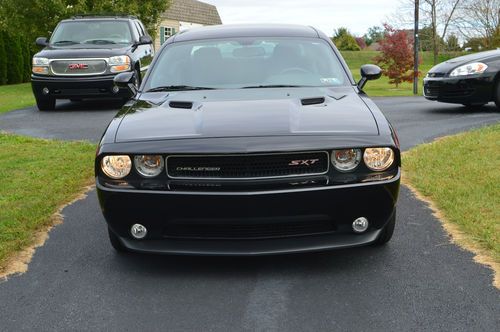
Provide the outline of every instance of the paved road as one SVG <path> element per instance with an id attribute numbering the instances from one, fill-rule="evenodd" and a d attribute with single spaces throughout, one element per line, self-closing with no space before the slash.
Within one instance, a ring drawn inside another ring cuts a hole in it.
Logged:
<path id="1" fill-rule="evenodd" d="M 492 271 L 473 262 L 471 254 L 452 245 L 429 209 L 403 187 L 398 206 L 398 224 L 393 240 L 388 246 L 381 248 L 370 247 L 316 254 L 251 258 L 165 257 L 130 254 L 123 256 L 114 253 L 108 244 L 105 225 L 98 208 L 95 192 L 64 210 L 65 222 L 53 230 L 45 246 L 38 249 L 27 273 L 0 284 L 0 330 L 142 330 L 185 331 L 189 330 L 222 331 L 252 330 L 311 331 L 327 330 L 356 331 L 440 331 L 500 331 L 500 292 L 492 286 Z M 491 105 L 473 113 L 460 107 L 431 103 L 419 98 L 386 98 L 375 100 L 397 128 L 404 149 L 433 138 L 489 123 L 500 121 L 500 114 Z M 88 104 L 62 106 L 72 108 L 72 112 L 64 112 L 36 114 L 30 109 L 0 116 L 0 128 L 11 129 L 21 133 L 69 139 L 85 138 L 96 141 L 114 111 L 84 111 Z"/>

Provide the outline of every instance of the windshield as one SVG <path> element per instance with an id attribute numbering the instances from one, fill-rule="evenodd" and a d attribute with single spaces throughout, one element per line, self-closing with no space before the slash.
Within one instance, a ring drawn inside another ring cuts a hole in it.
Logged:
<path id="1" fill-rule="evenodd" d="M 50 43 L 54 45 L 75 44 L 130 44 L 132 41 L 132 37 L 128 22 L 124 21 L 102 21 L 90 20 L 88 21 L 70 21 L 60 23 L 51 37 Z"/>
<path id="2" fill-rule="evenodd" d="M 160 90 L 162 86 L 166 89 L 182 88 L 258 88 L 288 86 L 342 86 L 348 84 L 348 79 L 340 62 L 329 44 L 319 38 L 251 38 L 204 40 L 176 43 L 166 47 L 159 56 L 145 85 L 145 91 L 153 89 Z"/>

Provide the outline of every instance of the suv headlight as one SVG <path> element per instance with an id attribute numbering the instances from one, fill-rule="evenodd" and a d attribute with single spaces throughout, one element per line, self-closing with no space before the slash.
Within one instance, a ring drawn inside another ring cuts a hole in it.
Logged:
<path id="1" fill-rule="evenodd" d="M 364 157 L 363 158 L 365 163 L 368 168 L 374 171 L 383 171 L 389 168 L 393 164 L 395 157 L 394 152 L 391 148 L 383 147 L 377 147 L 375 148 L 367 148 L 364 153 Z"/>
<path id="2" fill-rule="evenodd" d="M 132 167 L 132 163 L 130 157 L 126 155 L 115 155 L 111 156 L 106 156 L 102 158 L 101 164 L 101 168 L 105 175 L 113 179 L 121 179 L 127 176 L 130 172 Z"/>
<path id="3" fill-rule="evenodd" d="M 128 71 L 131 69 L 131 60 L 129 56 L 124 55 L 122 56 L 118 56 L 110 57 L 108 61 L 108 63 L 110 67 L 110 71 L 113 73 Z"/>
<path id="4" fill-rule="evenodd" d="M 37 57 L 33 57 L 32 62 L 32 71 L 34 74 L 38 74 L 47 75 L 49 72 L 49 59 L 47 58 Z"/>
<path id="5" fill-rule="evenodd" d="M 475 62 L 477 63 L 470 63 L 456 68 L 450 73 L 450 77 L 464 76 L 468 75 L 479 74 L 483 73 L 488 67 L 486 64 L 479 62 Z"/>

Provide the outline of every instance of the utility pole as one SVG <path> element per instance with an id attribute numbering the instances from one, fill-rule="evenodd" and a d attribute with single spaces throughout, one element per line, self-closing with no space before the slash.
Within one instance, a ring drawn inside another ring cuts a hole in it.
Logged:
<path id="1" fill-rule="evenodd" d="M 415 2 L 415 11 L 414 16 L 415 14 L 414 23 L 414 69 L 413 90 L 413 94 L 416 95 L 418 94 L 418 83 L 419 61 L 419 8 L 419 0 L 414 0 Z"/>

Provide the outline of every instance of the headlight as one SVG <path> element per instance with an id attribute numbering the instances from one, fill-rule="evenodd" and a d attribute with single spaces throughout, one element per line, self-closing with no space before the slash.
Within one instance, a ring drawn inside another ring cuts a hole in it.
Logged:
<path id="1" fill-rule="evenodd" d="M 393 164 L 394 160 L 394 151 L 390 148 L 384 148 L 367 148 L 364 153 L 364 162 L 368 168 L 374 171 L 383 171 L 389 168 Z"/>
<path id="2" fill-rule="evenodd" d="M 126 155 L 118 155 L 114 156 L 106 156 L 102 159 L 101 164 L 101 168 L 104 173 L 109 177 L 113 179 L 121 179 L 125 177 L 130 173 L 132 165 L 130 157 Z"/>
<path id="3" fill-rule="evenodd" d="M 478 62 L 476 63 L 470 63 L 459 67 L 454 69 L 450 74 L 450 77 L 463 76 L 483 73 L 488 67 L 487 65 L 483 63 Z"/>
<path id="4" fill-rule="evenodd" d="M 336 150 L 332 151 L 331 161 L 334 167 L 339 171 L 344 172 L 348 172 L 353 170 L 359 165 L 361 158 L 361 151 L 358 149 L 344 149 L 342 150 Z"/>
<path id="5" fill-rule="evenodd" d="M 48 68 L 49 64 L 49 59 L 47 58 L 34 57 L 32 60 L 32 72 L 36 74 L 43 74 L 47 75 L 49 72 Z"/>
<path id="6" fill-rule="evenodd" d="M 110 66 L 110 71 L 114 73 L 126 71 L 129 71 L 131 68 L 131 61 L 129 56 L 124 55 L 122 56 L 118 56 L 110 57 L 108 61 L 108 63 Z"/>
<path id="7" fill-rule="evenodd" d="M 164 161 L 162 156 L 158 155 L 140 155 L 134 157 L 135 168 L 139 174 L 145 177 L 149 178 L 157 176 L 163 171 L 164 167 Z"/>

